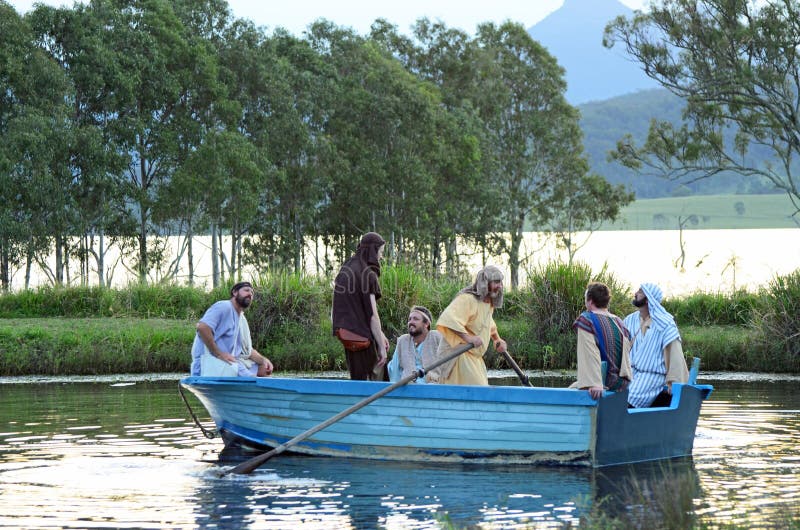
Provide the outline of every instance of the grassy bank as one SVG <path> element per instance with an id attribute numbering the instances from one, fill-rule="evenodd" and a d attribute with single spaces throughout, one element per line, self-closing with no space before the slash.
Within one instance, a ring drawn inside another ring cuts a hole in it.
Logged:
<path id="1" fill-rule="evenodd" d="M 95 318 L 40 318 L 6 319 L 0 321 L 0 376 L 31 375 L 84 375 L 126 373 L 181 372 L 188 370 L 190 349 L 194 336 L 194 321 L 184 320 L 99 317 Z M 748 335 L 743 329 L 735 327 L 712 327 L 686 326 L 682 331 L 688 355 L 702 356 L 705 370 L 736 370 L 757 371 L 758 366 L 751 366 L 746 355 Z M 271 358 L 279 371 L 302 371 L 345 370 L 340 344 L 323 329 L 316 329 L 302 346 L 291 343 L 257 343 L 256 347 Z M 574 352 L 557 350 L 551 347 L 535 347 L 515 340 L 514 328 L 524 327 L 520 322 L 499 321 L 500 332 L 508 338 L 515 360 L 527 369 L 574 370 Z M 489 368 L 508 369 L 502 356 L 489 351 L 485 359 Z"/>
<path id="2" fill-rule="evenodd" d="M 227 287 L 209 293 L 186 287 L 158 286 L 123 289 L 77 288 L 44 289 L 0 296 L 0 375 L 64 375 L 187 371 L 195 322 L 213 301 L 228 298 Z M 800 310 L 800 272 L 776 280 L 763 293 L 699 294 L 682 299 L 667 299 L 664 304 L 677 317 L 687 357 L 702 357 L 702 369 L 800 373 L 800 325 L 796 316 Z M 605 282 L 614 294 L 611 310 L 621 316 L 631 311 L 630 294 L 624 284 L 605 272 L 593 272 L 583 265 L 552 264 L 528 272 L 529 283 L 523 288 L 507 293 L 505 306 L 494 314 L 500 334 L 508 341 L 512 355 L 526 369 L 572 370 L 575 365 L 575 337 L 570 325 L 582 309 L 583 290 L 590 278 Z M 343 350 L 331 335 L 329 315 L 331 303 L 330 279 L 278 274 L 256 279 L 257 296 L 247 315 L 257 349 L 271 358 L 279 370 L 296 371 L 344 370 Z M 393 342 L 404 330 L 408 308 L 414 304 L 427 305 L 436 316 L 468 281 L 464 278 L 437 278 L 402 267 L 387 267 L 381 277 L 383 296 L 378 305 L 387 335 Z M 508 368 L 502 357 L 490 351 L 485 358 L 489 368 Z"/>

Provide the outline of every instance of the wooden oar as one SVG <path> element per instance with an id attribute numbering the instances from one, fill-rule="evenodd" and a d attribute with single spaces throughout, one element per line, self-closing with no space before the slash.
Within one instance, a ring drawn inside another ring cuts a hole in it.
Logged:
<path id="1" fill-rule="evenodd" d="M 287 449 L 335 423 L 396 389 L 424 376 L 429 371 L 455 358 L 474 347 L 473 343 L 467 343 L 448 355 L 404 378 L 355 404 L 327 420 L 309 429 L 269 451 L 241 463 L 231 469 L 222 472 L 221 476 L 229 473 L 248 474 L 271 458 L 283 452 Z"/>
<path id="2" fill-rule="evenodd" d="M 503 354 L 506 360 L 516 373 L 524 386 L 533 387 L 528 378 L 507 351 L 504 351 Z"/>

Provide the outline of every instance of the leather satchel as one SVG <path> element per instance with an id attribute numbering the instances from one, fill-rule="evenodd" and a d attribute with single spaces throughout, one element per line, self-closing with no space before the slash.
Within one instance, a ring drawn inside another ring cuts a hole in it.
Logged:
<path id="1" fill-rule="evenodd" d="M 340 340 L 346 350 L 353 351 L 358 351 L 366 349 L 371 345 L 370 339 L 357 334 L 344 328 L 338 328 L 335 333 L 337 338 Z"/>

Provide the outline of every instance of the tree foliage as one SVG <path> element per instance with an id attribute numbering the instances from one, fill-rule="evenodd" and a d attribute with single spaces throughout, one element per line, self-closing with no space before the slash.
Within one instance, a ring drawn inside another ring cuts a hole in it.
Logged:
<path id="1" fill-rule="evenodd" d="M 800 188 L 797 181 L 797 157 L 800 152 L 800 121 L 796 118 L 800 100 L 800 55 L 797 49 L 797 40 L 800 33 L 800 2 L 789 0 L 764 3 L 745 0 L 662 0 L 651 5 L 647 13 L 638 13 L 631 19 L 619 18 L 607 27 L 605 39 L 607 47 L 620 42 L 631 56 L 641 64 L 646 74 L 686 101 L 681 125 L 655 120 L 643 145 L 633 145 L 630 137 L 621 139 L 613 156 L 630 167 L 650 166 L 670 178 L 691 180 L 715 176 L 726 170 L 732 170 L 754 179 L 764 179 L 788 195 L 796 209 L 794 218 L 800 213 Z"/>
<path id="2" fill-rule="evenodd" d="M 602 178 L 588 174 L 576 110 L 565 102 L 563 72 L 552 57 L 517 24 L 482 24 L 475 36 L 421 18 L 408 37 L 380 19 L 365 36 L 320 19 L 300 39 L 280 29 L 270 34 L 248 21 L 234 19 L 225 0 L 93 0 L 70 8 L 39 5 L 24 18 L 0 1 L 0 193 L 5 204 L 0 216 L 0 251 L 3 287 L 8 288 L 15 268 L 56 251 L 56 264 L 49 272 L 52 283 L 88 282 L 95 273 L 101 286 L 110 281 L 114 265 L 105 262 L 107 246 L 117 244 L 125 256 L 123 264 L 143 282 L 175 280 L 181 260 L 189 260 L 189 284 L 195 284 L 193 236 L 211 235 L 212 285 L 239 277 L 243 264 L 265 269 L 329 272 L 350 253 L 364 231 L 379 231 L 387 240 L 389 261 L 410 264 L 432 274 L 463 269 L 465 241 L 484 255 L 505 253 L 511 266 L 513 285 L 526 258 L 520 251 L 523 232 L 532 223 L 546 228 L 585 195 L 610 201 L 609 206 L 571 218 L 570 229 L 590 228 L 601 216 L 613 216 L 621 203 Z M 182 240 L 176 255 L 167 254 L 163 235 Z M 78 258 L 80 280 L 71 279 L 69 261 Z"/>

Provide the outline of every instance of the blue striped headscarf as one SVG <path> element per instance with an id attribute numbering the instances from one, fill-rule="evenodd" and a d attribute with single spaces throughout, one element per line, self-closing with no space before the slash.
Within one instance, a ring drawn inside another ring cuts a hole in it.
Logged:
<path id="1" fill-rule="evenodd" d="M 663 293 L 660 287 L 653 283 L 643 283 L 640 287 L 648 301 L 648 307 L 653 328 L 662 333 L 662 348 L 677 339 L 681 338 L 673 316 L 660 304 L 663 297 Z"/>

